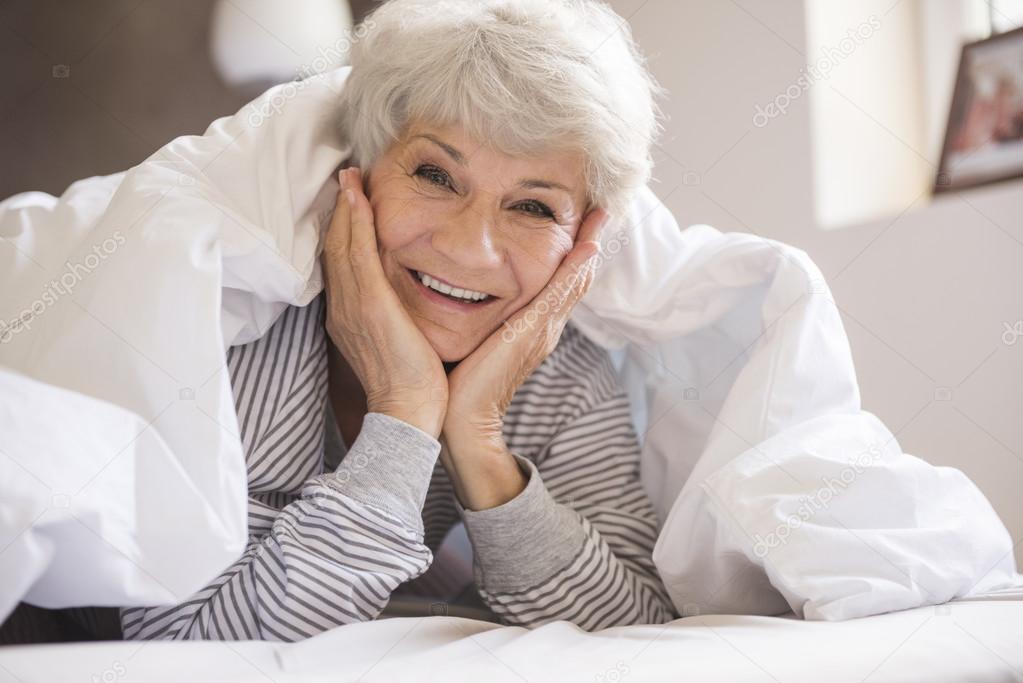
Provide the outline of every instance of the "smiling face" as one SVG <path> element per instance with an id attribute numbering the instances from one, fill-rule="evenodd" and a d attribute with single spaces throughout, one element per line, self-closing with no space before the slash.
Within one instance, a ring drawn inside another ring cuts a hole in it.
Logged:
<path id="1" fill-rule="evenodd" d="M 468 137 L 459 126 L 435 127 L 413 125 L 366 173 L 365 190 L 373 209 L 379 252 L 384 271 L 403 305 L 443 361 L 461 361 L 544 288 L 573 244 L 587 205 L 582 155 L 575 152 L 553 152 L 526 158 L 509 156 Z M 457 301 L 435 290 L 448 290 L 462 300 L 488 295 L 476 303 Z"/>

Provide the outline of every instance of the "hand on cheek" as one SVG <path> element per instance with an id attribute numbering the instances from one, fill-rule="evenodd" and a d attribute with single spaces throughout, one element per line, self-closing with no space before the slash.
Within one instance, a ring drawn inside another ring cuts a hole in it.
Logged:
<path id="1" fill-rule="evenodd" d="M 589 288 L 596 267 L 599 231 L 608 218 L 606 211 L 597 210 L 586 216 L 574 246 L 565 257 L 545 287 L 448 374 L 449 401 L 440 439 L 443 445 L 441 460 L 451 479 L 456 496 L 467 509 L 478 510 L 499 506 L 515 498 L 529 482 L 504 443 L 502 433 L 504 416 L 516 390 L 555 348 L 572 309 Z"/>
<path id="2" fill-rule="evenodd" d="M 599 244 L 599 233 L 609 216 L 605 209 L 595 209 L 585 216 L 574 244 L 546 285 L 525 305 L 521 307 L 497 330 L 490 335 L 448 375 L 449 401 L 443 429 L 448 439 L 473 438 L 499 439 L 504 415 L 516 390 L 555 348 L 572 309 L 588 289 L 592 281 Z"/>
<path id="3" fill-rule="evenodd" d="M 409 316 L 386 276 L 379 256 L 373 210 L 364 194 L 358 169 L 347 169 L 338 176 L 342 187 L 325 241 L 322 257 L 327 309 L 326 327 L 329 337 L 358 378 L 365 393 L 368 411 L 391 415 L 435 436 L 440 435 L 447 398 L 447 383 L 439 357 Z"/>

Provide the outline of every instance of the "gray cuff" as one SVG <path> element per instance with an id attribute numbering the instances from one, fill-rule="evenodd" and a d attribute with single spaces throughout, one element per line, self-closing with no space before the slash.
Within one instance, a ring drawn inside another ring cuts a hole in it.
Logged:
<path id="1" fill-rule="evenodd" d="M 520 467 L 529 478 L 527 485 L 516 497 L 497 507 L 475 511 L 465 509 L 455 496 L 455 505 L 463 521 L 474 550 L 474 558 L 479 586 L 491 592 L 509 592 L 534 587 L 548 580 L 571 563 L 581 552 L 586 539 L 578 513 L 568 507 L 557 503 L 546 488 L 534 463 L 527 458 L 512 453 Z"/>
<path id="2" fill-rule="evenodd" d="M 361 431 L 335 472 L 318 476 L 321 482 L 351 498 L 370 506 L 385 509 L 400 518 L 412 528 L 423 530 L 422 510 L 441 446 L 440 442 L 429 434 L 399 419 L 381 413 L 369 412 L 364 417 Z"/>

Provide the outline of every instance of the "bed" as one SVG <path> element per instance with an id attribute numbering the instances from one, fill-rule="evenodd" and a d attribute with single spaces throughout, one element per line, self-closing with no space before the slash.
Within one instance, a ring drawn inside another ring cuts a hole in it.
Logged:
<path id="1" fill-rule="evenodd" d="M 648 187 L 601 244 L 608 258 L 572 321 L 613 355 L 628 392 L 643 450 L 642 477 L 663 525 L 653 558 L 682 618 L 666 625 L 630 626 L 589 634 L 564 621 L 529 631 L 458 616 L 397 616 L 341 627 L 300 643 L 84 643 L 0 648 L 0 681 L 120 680 L 477 680 L 641 680 L 658 676 L 675 680 L 1023 680 L 1023 576 L 1015 573 L 1014 541 L 982 492 L 960 472 L 905 453 L 885 424 L 862 408 L 848 341 L 823 275 L 804 252 L 773 240 L 696 225 L 683 230 Z M 0 254 L 0 296 L 0 320 L 26 322 L 0 331 L 0 432 L 5 436 L 0 481 L 0 616 L 22 600 L 41 607 L 172 604 L 184 599 L 237 558 L 246 543 L 244 462 L 224 356 L 226 347 L 254 340 L 289 304 L 305 305 L 321 288 L 316 249 L 337 190 L 332 173 L 345 154 L 326 117 L 346 74 L 339 71 L 304 81 L 283 110 L 254 126 L 247 109 L 213 123 L 204 136 L 178 138 L 129 172 L 77 181 L 59 198 L 31 192 L 0 202 L 0 235 L 14 247 Z M 52 268 L 86 261 L 96 245 L 110 245 L 109 255 L 68 297 L 42 300 Z M 172 289 L 174 306 L 153 307 Z M 253 104 L 267 103 L 281 93 L 273 88 Z"/>
<path id="2" fill-rule="evenodd" d="M 587 633 L 566 622 L 556 622 L 530 631 L 455 616 L 397 617 L 339 627 L 307 640 L 288 644 L 265 642 L 117 642 L 19 646 L 0 649 L 0 683 L 52 682 L 70 680 L 115 682 L 205 680 L 228 681 L 400 681 L 404 680 L 473 681 L 593 681 L 610 683 L 625 680 L 764 681 L 791 683 L 802 681 L 889 681 L 968 682 L 1023 681 L 1023 589 L 841 622 L 804 621 L 796 618 L 696 614 L 666 624 L 622 627 Z"/>

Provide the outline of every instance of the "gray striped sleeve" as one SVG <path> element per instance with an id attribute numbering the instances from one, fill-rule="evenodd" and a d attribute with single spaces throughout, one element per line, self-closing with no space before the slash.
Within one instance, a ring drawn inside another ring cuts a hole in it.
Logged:
<path id="1" fill-rule="evenodd" d="M 204 588 L 178 605 L 121 609 L 121 624 L 125 639 L 235 639 L 298 640 L 342 624 L 370 620 L 380 614 L 396 587 L 426 572 L 434 557 L 425 543 L 421 512 L 441 446 L 434 437 L 398 419 L 378 413 L 365 414 L 359 435 L 335 470 L 324 473 L 322 460 L 327 379 L 323 302 L 321 296 L 307 307 L 290 307 L 266 335 L 255 342 L 228 350 L 228 360 L 248 469 L 250 543 L 241 557 Z"/>
<path id="2" fill-rule="evenodd" d="M 432 475 L 441 447 L 439 441 L 420 429 L 399 419 L 381 413 L 369 412 L 364 416 L 362 430 L 336 472 L 315 477 L 310 486 L 326 487 L 366 506 L 379 508 L 398 520 L 406 527 L 424 534 L 422 511 Z"/>
<path id="3" fill-rule="evenodd" d="M 519 401 L 513 401 L 519 433 L 530 432 L 528 413 L 536 414 L 538 429 L 550 429 L 553 435 L 541 450 L 538 464 L 512 451 L 529 480 L 523 492 L 503 505 L 473 512 L 454 501 L 474 547 L 474 573 L 479 594 L 504 623 L 530 627 L 565 619 L 588 631 L 629 624 L 665 623 L 678 617 L 651 558 L 659 529 L 655 512 L 639 480 L 639 446 L 631 421 L 628 400 L 606 353 L 570 327 L 565 329 L 568 336 L 535 376 L 521 387 Z M 532 411 L 536 396 L 544 396 L 542 408 Z"/>
<path id="4" fill-rule="evenodd" d="M 242 557 L 211 584 L 180 605 L 170 607 L 134 608 L 121 611 L 125 639 L 256 639 L 295 641 L 343 624 L 371 620 L 378 615 L 397 586 L 426 572 L 432 561 L 432 553 L 423 543 L 421 509 L 441 443 L 417 428 L 384 414 L 368 413 L 361 432 L 337 472 L 315 476 L 305 484 L 300 499 L 287 505 L 277 516 L 267 537 L 250 545 Z"/>

